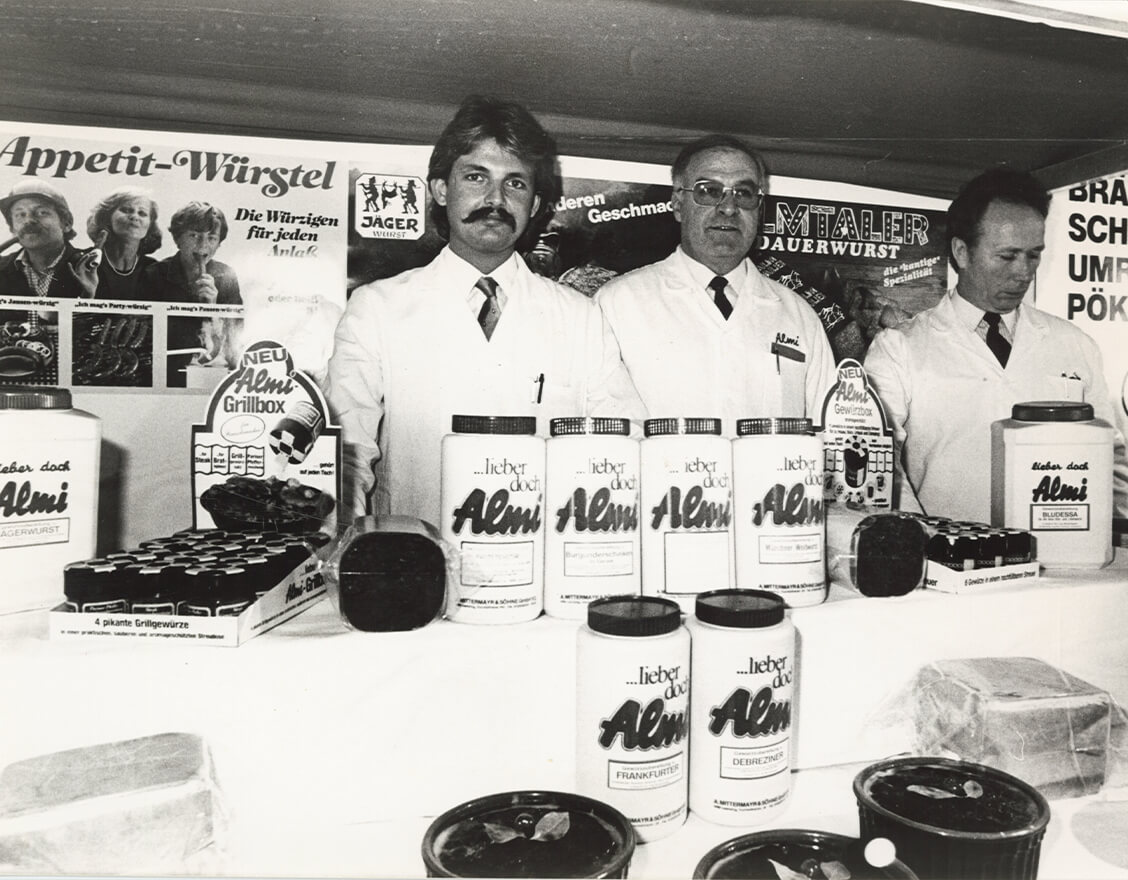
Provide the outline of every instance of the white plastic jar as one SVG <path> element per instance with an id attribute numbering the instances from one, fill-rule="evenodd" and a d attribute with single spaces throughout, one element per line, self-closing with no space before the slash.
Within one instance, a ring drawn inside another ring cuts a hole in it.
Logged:
<path id="1" fill-rule="evenodd" d="M 644 421 L 644 438 L 640 445 L 641 473 L 642 593 L 650 595 L 675 599 L 686 614 L 691 613 L 697 593 L 733 586 L 732 497 L 732 443 L 722 435 L 720 418 L 661 418 Z"/>
<path id="2" fill-rule="evenodd" d="M 1112 541 L 1114 428 L 1106 421 L 1095 418 L 1092 404 L 1067 401 L 1033 401 L 1013 405 L 1011 418 L 992 423 L 991 500 L 991 525 L 1028 530 L 1034 537 L 1038 563 L 1048 568 L 1099 568 L 1111 562 L 1114 554 Z"/>
<path id="3" fill-rule="evenodd" d="M 447 616 L 456 621 L 471 623 L 513 623 L 535 619 L 543 608 L 545 439 L 535 436 L 536 417 L 453 415 L 452 433 L 444 436 L 441 448 L 442 466 L 440 492 L 442 538 L 458 552 L 458 577 L 448 590 Z"/>
<path id="4" fill-rule="evenodd" d="M 758 825 L 769 821 L 784 809 L 791 790 L 790 767 L 794 673 L 795 632 L 782 597 L 765 591 L 733 589 L 708 592 L 697 597 L 694 617 L 689 624 L 693 641 L 692 702 L 690 732 L 690 810 L 708 821 L 726 825 Z"/>
<path id="5" fill-rule="evenodd" d="M 687 818 L 690 661 L 690 638 L 677 603 L 665 598 L 630 595 L 597 599 L 588 606 L 587 623 L 579 628 L 577 639 L 576 767 L 578 791 L 617 808 L 631 821 L 641 841 L 649 842 L 673 833 Z"/>
<path id="6" fill-rule="evenodd" d="M 50 607 L 63 601 L 63 570 L 68 563 L 96 557 L 101 422 L 95 415 L 73 408 L 70 390 L 59 388 L 23 388 L 16 390 L 0 390 L 0 562 L 6 575 L 0 585 L 0 613 Z"/>
<path id="7" fill-rule="evenodd" d="M 639 442 L 629 436 L 631 423 L 625 418 L 572 417 L 552 419 L 546 449 L 545 612 L 554 617 L 584 619 L 589 602 L 602 596 L 638 593 L 641 587 L 641 564 L 639 518 Z"/>
<path id="8" fill-rule="evenodd" d="M 767 590 L 781 595 L 790 607 L 817 605 L 827 599 L 825 556 L 824 481 L 824 457 L 821 437 L 814 433 L 810 418 L 752 418 L 737 421 L 737 436 L 732 442 L 734 493 L 735 585 L 741 588 Z"/>

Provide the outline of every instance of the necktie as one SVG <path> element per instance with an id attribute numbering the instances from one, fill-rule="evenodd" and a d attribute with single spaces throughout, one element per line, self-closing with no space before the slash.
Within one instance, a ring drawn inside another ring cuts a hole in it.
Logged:
<path id="1" fill-rule="evenodd" d="M 497 283 L 492 277 L 484 276 L 476 282 L 475 287 L 485 295 L 486 299 L 481 308 L 478 315 L 478 321 L 487 340 L 491 338 L 501 314 L 501 308 L 497 298 Z"/>
<path id="2" fill-rule="evenodd" d="M 1002 367 L 1006 367 L 1011 349 L 1011 343 L 1007 341 L 1000 331 L 1001 314 L 986 312 L 983 319 L 987 326 L 986 343 L 997 359 Z"/>
<path id="3" fill-rule="evenodd" d="M 731 303 L 724 292 L 727 285 L 725 277 L 717 275 L 710 281 L 709 286 L 714 292 L 714 302 L 725 321 L 730 317 L 733 308 Z"/>

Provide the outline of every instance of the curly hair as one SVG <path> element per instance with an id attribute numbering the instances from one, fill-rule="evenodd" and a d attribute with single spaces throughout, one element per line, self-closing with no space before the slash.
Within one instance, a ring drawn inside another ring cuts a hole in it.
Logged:
<path id="1" fill-rule="evenodd" d="M 148 201 L 150 208 L 150 223 L 148 231 L 140 243 L 138 251 L 142 255 L 154 253 L 161 247 L 163 237 L 158 224 L 158 206 L 149 193 L 142 189 L 134 187 L 124 187 L 113 191 L 96 204 L 87 220 L 86 228 L 90 241 L 96 241 L 98 233 L 103 230 L 112 234 L 112 215 L 118 207 L 128 201 L 138 199 Z"/>

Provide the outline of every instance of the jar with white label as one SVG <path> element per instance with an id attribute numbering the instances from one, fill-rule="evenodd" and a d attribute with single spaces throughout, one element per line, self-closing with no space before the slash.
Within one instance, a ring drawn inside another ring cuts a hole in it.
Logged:
<path id="1" fill-rule="evenodd" d="M 513 623 L 535 619 L 543 609 L 544 558 L 545 439 L 535 436 L 536 417 L 453 415 L 451 433 L 443 437 L 441 449 L 440 534 L 457 552 L 458 577 L 448 590 L 447 615 L 452 620 L 469 623 Z"/>
<path id="2" fill-rule="evenodd" d="M 687 815 L 689 739 L 690 634 L 682 623 L 680 606 L 670 599 L 632 595 L 597 599 L 588 606 L 587 623 L 579 629 L 577 639 L 576 721 L 577 725 L 577 791 L 615 807 L 631 821 L 641 841 L 649 842 L 670 834 L 683 824 Z"/>
<path id="3" fill-rule="evenodd" d="M 101 422 L 95 415 L 73 408 L 70 390 L 59 388 L 23 388 L 16 390 L 0 390 L 0 561 L 5 575 L 0 586 L 0 613 L 43 608 L 62 602 L 64 591 L 64 568 L 68 563 L 95 557 L 101 437 Z"/>
<path id="4" fill-rule="evenodd" d="M 641 587 L 641 563 L 639 517 L 639 443 L 629 436 L 631 423 L 625 418 L 573 417 L 551 419 L 546 468 L 545 590 L 544 611 L 551 616 L 583 620 L 589 601 L 605 596 L 638 593 Z"/>
<path id="5" fill-rule="evenodd" d="M 766 590 L 781 595 L 790 607 L 817 605 L 826 599 L 825 537 L 826 533 L 823 505 L 824 462 L 822 438 L 813 432 L 810 418 L 752 418 L 737 421 L 737 436 L 732 442 L 734 490 L 734 528 L 737 587 Z"/>
<path id="6" fill-rule="evenodd" d="M 755 825 L 767 822 L 783 810 L 791 791 L 790 764 L 794 675 L 795 632 L 782 597 L 765 591 L 733 589 L 713 591 L 697 596 L 695 615 L 689 624 L 693 640 L 692 703 L 690 730 L 690 811 L 709 821 L 726 825 Z"/>
<path id="7" fill-rule="evenodd" d="M 1111 562 L 1114 554 L 1112 539 L 1114 428 L 1106 421 L 1095 417 L 1092 404 L 1067 401 L 1033 401 L 1013 405 L 1012 418 L 994 422 L 991 427 L 992 454 L 991 469 L 991 525 L 1028 530 L 1033 535 L 1038 563 L 1047 568 L 1100 568 Z"/>
<path id="8" fill-rule="evenodd" d="M 697 593 L 733 586 L 732 497 L 732 443 L 721 435 L 721 420 L 716 418 L 661 418 L 644 421 L 644 438 L 640 445 L 641 473 L 642 593 L 647 594 L 675 599 L 685 613 L 691 613 Z"/>

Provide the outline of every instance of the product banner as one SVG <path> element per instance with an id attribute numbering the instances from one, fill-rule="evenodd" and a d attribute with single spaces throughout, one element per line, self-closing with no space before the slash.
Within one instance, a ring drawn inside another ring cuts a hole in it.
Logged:
<path id="1" fill-rule="evenodd" d="M 1128 307 L 1128 182 L 1128 176 L 1120 175 L 1093 180 L 1054 192 L 1046 225 L 1046 248 L 1037 278 L 1036 303 L 1039 308 L 1071 321 L 1095 340 L 1102 351 L 1106 378 L 1123 429 L 1128 423 L 1128 348 L 1124 344 Z"/>
<path id="2" fill-rule="evenodd" d="M 322 362 L 344 300 L 347 165 L 341 159 L 279 154 L 248 148 L 236 138 L 80 129 L 71 134 L 39 133 L 32 127 L 0 124 L 0 198 L 11 235 L 0 250 L 0 384 L 62 384 L 89 389 L 209 389 L 238 362 L 239 352 L 255 338 L 273 338 L 285 344 L 298 361 Z"/>
<path id="3" fill-rule="evenodd" d="M 893 326 L 936 302 L 947 288 L 945 212 L 932 200 L 846 202 L 803 196 L 806 187 L 786 178 L 771 182 L 776 193 L 764 199 L 761 231 L 751 255 L 760 271 L 801 294 L 819 314 L 839 357 L 861 359 L 874 335 L 882 326 Z M 669 170 L 662 166 L 561 157 L 561 191 L 540 234 L 523 242 L 519 250 L 532 270 L 592 295 L 610 278 L 666 257 L 678 245 L 679 229 L 672 210 Z M 428 151 L 420 152 L 413 167 L 394 163 L 357 165 L 350 171 L 349 289 L 429 262 L 445 244 L 428 217 L 430 199 L 425 180 Z"/>
<path id="4" fill-rule="evenodd" d="M 678 232 L 671 210 L 668 171 L 658 166 L 561 157 L 561 193 L 551 208 L 538 236 L 527 236 L 518 248 L 531 270 L 560 281 L 591 295 L 609 278 L 667 256 L 677 244 Z M 394 161 L 357 165 L 350 173 L 349 289 L 431 262 L 445 244 L 429 216 L 431 200 L 425 179 L 429 149 L 419 152 L 414 167 L 406 168 Z"/>
<path id="5" fill-rule="evenodd" d="M 862 359 L 875 334 L 884 327 L 898 326 L 920 310 L 934 306 L 947 289 L 946 212 L 938 208 L 908 207 L 887 203 L 842 201 L 784 194 L 772 194 L 766 199 L 761 228 L 753 256 L 760 271 L 802 294 L 821 316 L 838 360 L 845 358 Z"/>
<path id="6" fill-rule="evenodd" d="M 332 351 L 333 333 L 350 292 L 358 286 L 429 262 L 445 244 L 428 215 L 427 146 L 341 144 L 55 126 L 0 123 L 0 197 L 11 237 L 0 245 L 0 384 L 61 385 L 95 391 L 211 391 L 255 341 L 271 340 L 286 346 L 297 367 L 316 379 L 323 375 Z M 775 178 L 762 210 L 762 230 L 752 255 L 762 272 L 801 293 L 820 315 L 839 357 L 862 358 L 873 333 L 934 303 L 945 287 L 943 213 L 936 200 L 822 182 Z M 564 156 L 560 159 L 561 190 L 538 234 L 521 243 L 520 252 L 533 270 L 592 295 L 607 279 L 666 257 L 679 243 L 668 168 L 660 165 Z"/>

